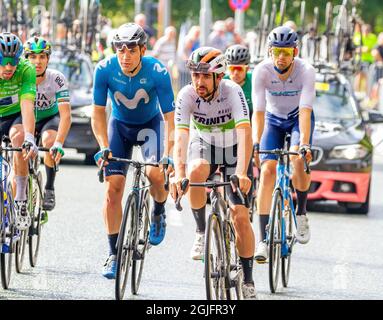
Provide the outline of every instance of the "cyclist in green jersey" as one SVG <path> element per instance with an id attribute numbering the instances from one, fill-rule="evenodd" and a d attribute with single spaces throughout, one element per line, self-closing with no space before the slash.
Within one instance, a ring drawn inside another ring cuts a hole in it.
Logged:
<path id="1" fill-rule="evenodd" d="M 0 133 L 1 137 L 5 135 L 9 136 L 13 147 L 23 147 L 30 152 L 15 153 L 13 166 L 14 168 L 16 188 L 15 202 L 17 215 L 16 220 L 16 227 L 21 230 L 25 230 L 29 228 L 31 222 L 27 212 L 26 204 L 27 198 L 26 191 L 28 176 L 28 159 L 36 156 L 38 152 L 34 136 L 35 129 L 34 104 L 36 93 L 36 74 L 35 69 L 28 61 L 21 58 L 23 51 L 23 47 L 22 43 L 18 37 L 8 32 L 0 33 Z"/>
<path id="2" fill-rule="evenodd" d="M 250 54 L 249 49 L 245 46 L 241 45 L 232 45 L 226 50 L 225 54 L 228 65 L 229 74 L 224 77 L 224 79 L 229 79 L 240 85 L 245 95 L 246 100 L 249 107 L 250 115 L 250 119 L 252 119 L 253 108 L 252 101 L 252 74 L 253 73 L 249 72 Z"/>
<path id="3" fill-rule="evenodd" d="M 40 137 L 43 147 L 50 148 L 50 153 L 45 154 L 44 161 L 47 178 L 44 194 L 43 209 L 50 211 L 54 209 L 55 205 L 55 193 L 54 184 L 56 173 L 54 169 L 54 163 L 59 163 L 64 154 L 63 145 L 70 129 L 71 123 L 71 113 L 70 98 L 67 81 L 65 77 L 61 72 L 54 70 L 48 68 L 49 59 L 52 51 L 50 43 L 41 37 L 33 37 L 24 44 L 25 56 L 36 68 L 37 81 L 36 79 L 37 93 L 35 103 L 36 129 L 35 130 L 36 137 Z"/>

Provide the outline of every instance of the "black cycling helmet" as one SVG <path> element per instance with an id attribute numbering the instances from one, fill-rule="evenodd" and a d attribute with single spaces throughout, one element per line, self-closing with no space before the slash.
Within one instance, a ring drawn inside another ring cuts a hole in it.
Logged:
<path id="1" fill-rule="evenodd" d="M 7 32 L 2 32 L 4 33 L 0 33 L 0 56 L 1 60 L 4 57 L 9 57 L 18 59 L 22 56 L 23 50 L 23 46 L 21 40 L 15 35 L 11 33 Z"/>
<path id="2" fill-rule="evenodd" d="M 272 30 L 268 37 L 268 43 L 269 47 L 290 48 L 294 48 L 298 46 L 298 36 L 296 32 L 292 29 L 288 27 L 284 26 L 281 26 L 276 28 Z"/>
<path id="3" fill-rule="evenodd" d="M 227 61 L 228 65 L 248 65 L 250 62 L 250 54 L 249 50 L 246 46 L 240 45 L 232 45 L 226 50 L 225 54 Z"/>
<path id="4" fill-rule="evenodd" d="M 114 35 L 112 43 L 118 48 L 118 44 L 124 44 L 129 46 L 133 46 L 137 45 L 142 46 L 146 45 L 147 41 L 147 36 L 143 28 L 137 24 L 133 23 L 126 23 L 128 24 L 124 24 L 118 28 L 116 34 Z"/>

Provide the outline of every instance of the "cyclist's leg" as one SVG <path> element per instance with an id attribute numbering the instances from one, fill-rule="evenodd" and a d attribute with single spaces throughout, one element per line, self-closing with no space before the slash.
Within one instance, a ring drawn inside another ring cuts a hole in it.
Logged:
<path id="1" fill-rule="evenodd" d="M 151 215 L 151 222 L 149 240 L 150 244 L 155 245 L 159 245 L 164 239 L 166 232 L 166 221 L 165 206 L 168 195 L 168 191 L 166 191 L 164 186 L 165 182 L 164 175 L 160 168 L 152 167 L 146 167 L 146 174 L 151 184 L 150 193 L 153 199 L 153 205 Z M 162 128 L 164 123 L 162 115 L 160 113 L 149 122 L 137 128 L 134 138 L 141 147 L 141 153 L 146 162 L 159 162 L 163 155 L 163 145 L 164 137 Z"/>
<path id="2" fill-rule="evenodd" d="M 310 187 L 311 181 L 311 176 L 305 173 L 304 168 L 304 161 L 298 156 L 292 156 L 291 159 L 294 168 L 292 176 L 292 182 L 297 194 L 297 208 L 296 212 L 297 216 L 297 238 L 299 242 L 303 244 L 307 243 L 310 239 L 310 233 L 308 224 L 308 220 L 306 216 L 306 209 L 308 193 Z M 293 127 L 291 137 L 291 151 L 299 151 L 300 139 L 299 121 L 297 121 L 296 125 Z M 315 121 L 314 114 L 312 114 L 311 123 L 311 131 L 310 144 L 312 143 L 312 139 L 315 125 Z"/>
<path id="3" fill-rule="evenodd" d="M 103 268 L 103 275 L 109 279 L 114 279 L 116 272 L 116 258 L 117 252 L 116 245 L 122 219 L 122 201 L 125 185 L 126 176 L 128 168 L 125 164 L 112 162 L 105 169 L 106 191 L 103 209 L 103 214 L 106 231 L 108 236 L 109 250 L 109 256 Z M 108 130 L 109 136 L 109 143 L 113 156 L 124 158 L 131 158 L 133 146 L 124 138 L 124 125 L 112 116 L 109 122 Z"/>
<path id="4" fill-rule="evenodd" d="M 214 164 L 216 162 L 211 157 L 211 147 L 198 137 L 194 137 L 190 143 L 188 161 L 188 178 L 191 183 L 204 183 L 209 177 L 213 173 L 217 170 L 218 166 L 216 165 L 210 165 L 210 163 Z M 204 237 L 206 225 L 206 208 L 207 196 L 205 188 L 189 188 L 189 201 L 196 224 L 196 231 L 195 240 L 191 252 L 191 256 L 193 260 L 199 260 L 203 258 L 204 242 Z"/>
<path id="5" fill-rule="evenodd" d="M 53 210 L 55 206 L 55 192 L 54 183 L 56 175 L 56 171 L 54 169 L 54 161 L 48 151 L 44 156 L 44 162 L 46 173 L 47 179 L 45 187 L 44 195 L 43 208 L 46 210 Z M 51 148 L 56 140 L 59 123 L 59 116 L 55 116 L 47 119 L 42 120 L 36 123 L 36 131 L 37 135 L 41 134 L 41 142 L 43 147 L 47 148 Z"/>
<path id="6" fill-rule="evenodd" d="M 266 240 L 266 227 L 268 223 L 271 207 L 272 195 L 275 184 L 276 173 L 277 157 L 273 155 L 260 155 L 261 164 L 261 168 L 259 188 L 257 192 L 257 203 L 258 213 L 260 217 L 261 241 Z M 267 120 L 265 128 L 261 141 L 260 148 L 262 150 L 274 150 L 283 148 L 285 131 L 281 126 L 274 125 Z"/>

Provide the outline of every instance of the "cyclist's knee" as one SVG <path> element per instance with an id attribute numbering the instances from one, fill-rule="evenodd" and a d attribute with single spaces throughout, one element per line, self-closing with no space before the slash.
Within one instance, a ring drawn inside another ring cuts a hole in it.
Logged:
<path id="1" fill-rule="evenodd" d="M 148 178 L 150 182 L 152 185 L 158 187 L 156 188 L 161 188 L 164 184 L 164 179 L 163 172 L 162 174 L 158 168 L 155 168 L 158 170 L 152 170 L 149 172 L 148 173 Z"/>
<path id="2" fill-rule="evenodd" d="M 209 175 L 210 169 L 210 165 L 204 160 L 199 160 L 191 163 L 189 173 L 189 178 L 191 182 L 202 182 L 206 181 Z"/>
<path id="3" fill-rule="evenodd" d="M 10 133 L 10 138 L 11 142 L 14 147 L 21 147 L 23 143 L 25 138 L 24 131 L 22 126 L 15 126 L 11 128 Z"/>
<path id="4" fill-rule="evenodd" d="M 119 177 L 107 177 L 107 188 L 106 195 L 108 203 L 112 203 L 116 201 L 121 201 L 123 195 L 124 187 L 124 179 L 123 179 Z"/>
<path id="5" fill-rule="evenodd" d="M 55 141 L 56 135 L 55 133 L 51 131 L 52 132 L 47 131 L 45 132 L 44 133 L 42 139 L 42 143 L 44 147 L 48 148 L 52 147 Z"/>
<path id="6" fill-rule="evenodd" d="M 272 183 L 276 176 L 276 166 L 271 162 L 266 162 L 262 167 L 261 173 L 261 177 L 263 178 L 264 183 L 268 183 L 268 182 Z"/>
<path id="7" fill-rule="evenodd" d="M 244 206 L 240 205 L 236 205 L 238 206 L 234 206 L 232 212 L 232 218 L 234 225 L 236 229 L 243 229 L 241 228 L 247 227 L 250 222 L 249 211 L 249 209 Z"/>

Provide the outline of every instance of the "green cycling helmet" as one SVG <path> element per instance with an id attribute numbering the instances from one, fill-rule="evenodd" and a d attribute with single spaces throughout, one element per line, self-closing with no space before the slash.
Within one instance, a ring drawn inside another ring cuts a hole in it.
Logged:
<path id="1" fill-rule="evenodd" d="M 24 46 L 24 53 L 26 58 L 30 54 L 35 54 L 46 53 L 48 57 L 51 55 L 52 51 L 52 47 L 50 43 L 48 41 L 41 37 L 33 37 L 28 40 L 27 41 Z"/>

